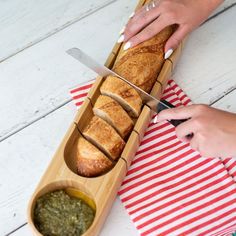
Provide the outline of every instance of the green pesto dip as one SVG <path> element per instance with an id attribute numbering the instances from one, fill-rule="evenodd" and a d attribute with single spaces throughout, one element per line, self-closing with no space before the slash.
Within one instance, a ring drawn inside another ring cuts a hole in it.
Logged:
<path id="1" fill-rule="evenodd" d="M 44 195 L 37 199 L 35 208 L 34 213 L 34 222 L 36 227 L 41 234 L 45 236 L 80 236 L 89 228 L 93 221 L 95 215 L 95 211 L 82 200 L 78 198 L 69 196 L 66 192 L 62 190 L 58 190 Z"/>

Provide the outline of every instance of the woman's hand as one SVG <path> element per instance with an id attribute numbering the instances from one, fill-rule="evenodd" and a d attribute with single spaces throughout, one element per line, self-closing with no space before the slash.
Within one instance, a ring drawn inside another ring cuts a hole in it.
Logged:
<path id="1" fill-rule="evenodd" d="M 203 22 L 205 21 L 215 8 L 223 2 L 223 0 L 154 0 L 154 1 L 144 6 L 131 17 L 128 23 L 124 29 L 118 41 L 119 42 L 126 42 L 124 49 L 127 49 L 136 45 L 152 37 L 161 31 L 161 30 L 170 25 L 177 24 L 178 28 L 177 29 L 167 42 L 165 46 L 165 59 L 169 56 L 187 34 L 193 30 Z"/>
<path id="2" fill-rule="evenodd" d="M 186 142 L 190 142 L 191 147 L 195 150 L 199 151 L 201 155 L 211 157 L 223 157 L 236 156 L 236 114 L 231 113 L 213 108 L 205 105 L 191 105 L 184 107 L 176 108 L 165 110 L 161 112 L 157 115 L 157 121 L 169 120 L 174 119 L 190 119 L 176 127 L 176 133 L 178 138 Z M 189 139 L 186 135 L 193 133 L 193 137 Z"/>

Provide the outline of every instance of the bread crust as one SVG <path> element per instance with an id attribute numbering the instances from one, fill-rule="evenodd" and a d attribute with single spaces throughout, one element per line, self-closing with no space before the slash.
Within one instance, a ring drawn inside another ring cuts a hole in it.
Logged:
<path id="1" fill-rule="evenodd" d="M 98 176 L 110 170 L 114 165 L 112 161 L 108 157 L 114 160 L 118 159 L 125 145 L 124 138 L 130 133 L 133 126 L 133 121 L 129 118 L 138 118 L 141 111 L 142 101 L 138 92 L 128 84 L 116 77 L 112 76 L 108 76 L 100 87 L 100 91 L 104 96 L 100 96 L 93 109 L 95 114 L 98 114 L 101 118 L 95 115 L 83 132 L 84 136 L 90 141 L 88 141 L 81 137 L 78 141 L 77 161 L 78 169 L 78 173 L 83 176 L 89 177 Z M 175 28 L 174 26 L 169 26 L 152 38 L 134 47 L 127 50 L 121 50 L 117 58 L 113 68 L 114 71 L 145 91 L 149 93 L 155 82 L 164 62 L 164 45 L 173 32 Z M 123 113 L 122 107 L 128 114 Z M 105 120 L 107 120 L 112 126 L 110 126 Z M 122 108 L 118 107 L 120 103 Z"/>
<path id="2" fill-rule="evenodd" d="M 95 115 L 96 115 L 108 122 L 119 134 L 125 140 L 132 130 L 134 124 L 132 120 L 127 113 L 119 104 L 119 103 L 110 97 L 104 95 L 100 95 L 97 100 L 94 106 L 93 110 Z"/>
<path id="3" fill-rule="evenodd" d="M 86 128 L 84 129 L 83 134 L 87 140 L 88 140 L 97 147 L 101 150 L 107 155 L 114 160 L 118 159 L 125 145 L 124 141 L 112 127 L 105 121 L 97 116 L 94 116 L 91 120 Z"/>
<path id="4" fill-rule="evenodd" d="M 133 48 L 126 50 L 122 50 L 118 56 L 113 68 L 114 71 L 128 80 L 145 91 L 149 93 L 151 90 L 155 82 L 164 62 L 164 46 L 168 38 L 170 37 L 174 30 L 174 26 L 168 26 L 159 33 L 150 39 L 146 41 L 141 43 Z"/>
<path id="5" fill-rule="evenodd" d="M 114 76 L 107 76 L 107 77 L 100 88 L 101 93 L 104 95 L 110 96 L 111 97 L 119 103 L 127 112 L 131 117 L 133 117 L 137 118 L 139 115 L 141 111 L 142 101 L 140 96 L 136 90 L 131 86 L 125 82 L 118 78 Z"/>
<path id="6" fill-rule="evenodd" d="M 107 157 L 97 148 L 92 144 L 86 140 L 82 137 L 81 136 L 78 140 L 77 145 L 77 170 L 79 175 L 86 177 L 95 177 L 103 174 L 110 170 L 114 165 L 112 161 Z"/>

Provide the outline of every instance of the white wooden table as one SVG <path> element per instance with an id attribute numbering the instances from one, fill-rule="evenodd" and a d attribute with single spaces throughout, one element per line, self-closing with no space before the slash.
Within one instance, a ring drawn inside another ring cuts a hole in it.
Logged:
<path id="1" fill-rule="evenodd" d="M 26 223 L 26 210 L 29 199 L 51 159 L 73 118 L 77 110 L 71 100 L 68 92 L 70 88 L 95 77 L 93 74 L 65 53 L 67 49 L 76 46 L 80 47 L 103 63 L 118 37 L 118 33 L 128 18 L 137 2 L 133 0 L 92 0 L 88 1 L 66 0 L 49 1 L 19 0 L 0 1 L 0 162 L 0 235 L 25 236 L 32 235 Z M 228 110 L 236 112 L 236 26 L 236 0 L 226 0 L 208 21 L 199 28 L 190 36 L 173 76 L 174 80 L 179 84 L 195 103 L 205 103 Z M 138 235 L 119 199 L 117 198 L 101 233 L 102 236 Z"/>

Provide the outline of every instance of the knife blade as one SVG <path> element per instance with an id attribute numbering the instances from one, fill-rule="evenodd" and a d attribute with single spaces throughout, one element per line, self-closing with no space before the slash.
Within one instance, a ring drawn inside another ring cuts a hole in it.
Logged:
<path id="1" fill-rule="evenodd" d="M 110 75 L 113 75 L 119 78 L 130 85 L 131 86 L 139 93 L 144 104 L 146 105 L 152 110 L 156 112 L 160 112 L 160 111 L 165 109 L 174 108 L 175 106 L 165 100 L 160 100 L 147 93 L 118 74 L 105 66 L 100 64 L 80 49 L 78 48 L 72 48 L 66 51 L 66 52 L 70 55 L 95 72 L 99 75 L 103 77 Z M 169 122 L 176 126 L 185 121 L 187 120 L 171 120 Z"/>

